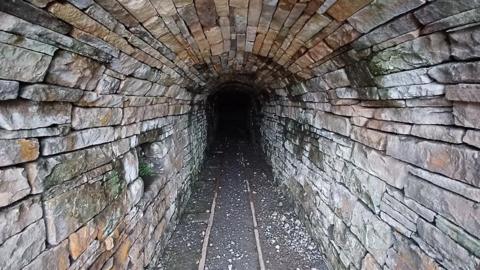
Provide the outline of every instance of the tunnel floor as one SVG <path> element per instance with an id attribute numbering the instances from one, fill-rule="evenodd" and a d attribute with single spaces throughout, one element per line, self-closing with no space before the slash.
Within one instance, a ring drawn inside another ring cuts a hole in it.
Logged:
<path id="1" fill-rule="evenodd" d="M 197 269 L 202 257 L 202 251 L 210 217 L 213 212 L 213 221 L 206 251 L 205 269 L 216 270 L 245 269 L 262 269 L 254 231 L 254 223 L 250 202 L 253 202 L 261 252 L 265 269 L 327 269 L 317 248 L 304 227 L 293 211 L 293 207 L 281 193 L 275 189 L 271 172 L 258 147 L 246 140 L 235 136 L 220 136 L 213 144 L 200 178 L 193 186 L 192 194 L 182 218 L 165 249 L 158 269 L 170 270 L 175 269 Z M 216 194 L 214 210 L 210 211 Z"/>

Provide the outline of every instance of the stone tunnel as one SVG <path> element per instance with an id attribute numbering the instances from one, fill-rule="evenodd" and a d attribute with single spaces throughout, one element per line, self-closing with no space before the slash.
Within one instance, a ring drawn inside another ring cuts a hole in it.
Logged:
<path id="1" fill-rule="evenodd" d="M 480 0 L 43 0 L 1 0 L 0 9 L 0 269 L 191 269 L 177 265 L 163 266 L 172 241 L 180 235 L 190 199 L 212 191 L 198 192 L 197 185 L 212 168 L 204 164 L 214 154 L 218 164 L 251 173 L 245 184 L 225 182 L 216 196 L 208 198 L 207 222 L 202 223 L 200 246 L 193 257 L 184 255 L 182 260 L 193 259 L 193 269 L 357 269 L 449 269 L 480 270 Z M 260 194 L 270 194 L 272 200 L 283 198 L 299 222 L 294 225 L 305 229 L 322 261 L 322 267 L 294 266 L 295 258 L 274 267 L 281 259 L 269 259 L 270 247 L 280 253 L 284 248 L 264 239 L 268 231 L 259 212 L 267 211 Z M 254 263 L 243 267 L 229 261 L 228 266 L 216 268 L 197 251 L 215 253 L 215 225 L 235 216 L 230 228 L 241 229 L 252 217 L 226 214 L 225 219 L 216 217 L 229 204 L 223 190 L 245 197 L 245 213 L 253 212 L 253 226 L 248 232 L 256 245 Z M 236 163 L 234 155 L 247 150 L 263 158 L 266 174 L 256 173 L 255 161 Z M 221 184 L 225 175 L 213 175 Z M 262 191 L 261 183 L 272 185 Z M 219 140 L 227 146 L 217 149 Z M 254 205 L 260 217 L 255 221 Z"/>

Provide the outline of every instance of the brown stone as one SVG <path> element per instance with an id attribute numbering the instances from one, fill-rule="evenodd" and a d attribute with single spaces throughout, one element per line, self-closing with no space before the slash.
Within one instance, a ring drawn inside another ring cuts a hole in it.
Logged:
<path id="1" fill-rule="evenodd" d="M 92 221 L 88 223 L 88 224 L 82 227 L 77 231 L 69 236 L 68 240 L 70 255 L 73 259 L 77 259 L 88 247 L 95 238 L 96 238 L 97 232 L 96 228 Z"/>
<path id="2" fill-rule="evenodd" d="M 367 5 L 374 0 L 339 0 L 334 3 L 327 12 L 327 13 L 338 21 L 344 21 L 356 12 Z"/>

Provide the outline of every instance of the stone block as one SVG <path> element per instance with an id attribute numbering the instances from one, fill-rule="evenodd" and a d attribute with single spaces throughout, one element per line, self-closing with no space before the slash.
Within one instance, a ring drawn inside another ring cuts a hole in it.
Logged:
<path id="1" fill-rule="evenodd" d="M 121 52 L 118 58 L 113 58 L 108 67 L 113 70 L 127 76 L 132 74 L 134 73 L 136 69 L 140 68 L 141 64 L 139 61 L 134 58 L 129 56 L 129 55 L 122 53 Z"/>
<path id="2" fill-rule="evenodd" d="M 21 35 L 33 40 L 34 40 L 60 48 L 72 51 L 92 58 L 97 60 L 109 62 L 111 57 L 99 49 L 90 46 L 77 40 L 59 33 L 37 25 L 29 23 L 23 20 L 0 11 L 1 16 L 0 29 L 7 32 Z M 48 69 L 49 60 L 43 68 Z M 32 60 L 28 59 L 28 63 L 30 64 Z"/>
<path id="3" fill-rule="evenodd" d="M 331 89 L 337 88 L 350 86 L 350 82 L 347 75 L 345 71 L 345 69 L 340 69 L 333 72 L 328 73 L 322 76 L 322 78 L 327 84 L 330 88 Z"/>
<path id="4" fill-rule="evenodd" d="M 366 204 L 373 212 L 378 213 L 380 208 L 379 208 L 382 197 L 386 189 L 386 183 L 374 176 L 369 174 L 363 170 L 359 169 L 354 166 L 347 163 L 342 172 L 342 181 L 351 191 L 354 194 Z"/>
<path id="5" fill-rule="evenodd" d="M 380 120 L 400 122 L 406 123 L 417 124 L 424 124 L 453 125 L 454 121 L 452 112 L 450 108 L 432 108 L 427 107 L 423 108 L 382 108 L 375 110 L 373 118 Z"/>
<path id="6" fill-rule="evenodd" d="M 470 130 L 468 130 L 465 135 L 463 139 L 464 142 L 475 147 L 480 148 L 480 131 Z"/>
<path id="7" fill-rule="evenodd" d="M 0 207 L 6 206 L 24 197 L 30 193 L 30 187 L 26 175 L 24 168 L 17 168 L 13 167 L 11 168 L 0 169 Z M 0 238 L 0 244 L 2 241 L 0 236 Z M 1 148 L 6 151 L 6 148 Z"/>
<path id="8" fill-rule="evenodd" d="M 68 237 L 68 249 L 71 257 L 75 260 L 84 252 L 93 241 L 96 237 L 98 232 L 94 222 L 89 222 L 84 226 L 79 229 Z"/>
<path id="9" fill-rule="evenodd" d="M 0 140 L 0 149 L 2 149 L 2 152 L 0 152 L 0 166 L 7 166 L 34 160 L 38 158 L 39 154 L 39 144 L 37 139 L 13 139 L 11 140 Z"/>
<path id="10" fill-rule="evenodd" d="M 469 127 L 473 128 L 480 129 L 480 118 L 477 116 L 480 115 L 480 104 L 476 103 L 469 103 L 455 102 L 453 108 L 453 114 L 455 118 L 455 124 L 459 126 Z"/>
<path id="11" fill-rule="evenodd" d="M 78 88 L 86 90 L 94 90 L 105 69 L 101 64 L 89 58 L 83 57 L 83 56 L 66 51 L 57 51 L 47 73 L 46 82 L 63 86 L 74 88 Z"/>
<path id="12" fill-rule="evenodd" d="M 330 23 L 331 20 L 327 17 L 326 16 L 315 13 L 305 24 L 298 34 L 297 34 L 295 38 L 303 42 L 306 42 Z"/>
<path id="13" fill-rule="evenodd" d="M 407 13 L 407 14 L 382 25 L 359 38 L 359 39 L 352 44 L 357 49 L 364 49 L 402 35 L 413 31 L 418 28 L 418 24 L 415 18 L 412 13 Z"/>
<path id="14" fill-rule="evenodd" d="M 0 80 L 0 100 L 5 100 L 16 99 L 18 95 L 19 89 L 19 82 L 15 81 Z"/>
<path id="15" fill-rule="evenodd" d="M 43 252 L 30 263 L 22 269 L 29 270 L 46 269 L 50 269 L 65 270 L 69 268 L 70 263 L 69 256 L 67 248 L 67 241 L 63 241 L 62 243 Z"/>
<path id="16" fill-rule="evenodd" d="M 377 91 L 380 99 L 384 100 L 397 99 L 409 99 L 423 97 L 440 96 L 445 93 L 445 86 L 440 84 L 424 84 L 422 85 L 418 85 L 400 86 L 388 88 L 379 88 Z"/>
<path id="17" fill-rule="evenodd" d="M 57 86 L 53 85 L 43 84 L 33 84 L 21 88 L 20 97 L 31 100 L 36 101 L 53 101 L 74 102 L 78 101 L 83 95 L 84 91 L 77 89 Z"/>
<path id="18" fill-rule="evenodd" d="M 457 84 L 455 85 L 447 85 L 446 88 L 446 99 L 454 101 L 467 102 L 471 102 L 480 103 L 480 84 Z"/>
<path id="19" fill-rule="evenodd" d="M 123 81 L 122 81 L 119 88 L 118 93 L 126 95 L 130 95 L 143 96 L 151 89 L 152 85 L 152 83 L 148 81 L 144 80 L 137 79 L 132 77 L 128 77 Z"/>
<path id="20" fill-rule="evenodd" d="M 418 233 L 419 237 L 432 247 L 434 251 L 438 254 L 437 257 L 441 258 L 440 263 L 447 268 L 454 269 L 475 269 L 475 262 L 473 258 L 466 250 L 456 243 L 445 234 L 437 228 L 431 224 L 420 219 L 418 223 Z"/>
<path id="21" fill-rule="evenodd" d="M 389 136 L 388 140 L 386 153 L 393 157 L 415 165 L 430 171 L 439 173 L 472 185 L 478 187 L 480 186 L 480 181 L 479 172 L 473 168 L 480 166 L 480 157 L 479 152 L 466 147 L 418 139 L 413 137 L 399 136 Z"/>
<path id="22" fill-rule="evenodd" d="M 114 158 L 112 144 L 105 144 L 93 148 L 89 148 L 73 152 L 41 159 L 31 165 L 29 180 L 31 183 L 35 183 L 38 189 L 48 189 L 80 175 L 88 171 L 106 164 Z M 82 160 L 84 162 L 78 162 L 78 160 Z"/>
<path id="23" fill-rule="evenodd" d="M 139 165 L 138 156 L 136 151 L 131 151 L 127 153 L 121 158 L 121 160 L 123 171 L 123 177 L 126 181 L 127 183 L 131 183 L 139 177 Z"/>
<path id="24" fill-rule="evenodd" d="M 334 223 L 333 230 L 333 240 L 336 246 L 340 251 L 345 258 L 343 260 L 345 265 L 352 264 L 357 267 L 360 267 L 363 257 L 366 251 L 362 244 L 348 228 L 342 221 L 341 219 L 336 218 Z"/>
<path id="25" fill-rule="evenodd" d="M 382 199 L 380 206 L 381 211 L 388 215 L 392 219 L 393 219 L 402 227 L 409 231 L 406 235 L 410 237 L 411 233 L 416 231 L 416 224 L 418 217 L 418 215 L 407 207 L 402 203 L 393 197 L 387 194 L 385 194 Z M 391 225 L 394 227 L 396 225 Z M 399 231 L 403 233 L 400 229 Z M 385 222 L 389 223 L 388 221 Z"/>
<path id="26" fill-rule="evenodd" d="M 125 182 L 118 177 L 118 174 L 113 173 L 106 176 L 107 180 L 88 183 L 67 191 L 52 198 L 47 199 L 44 203 L 45 214 L 45 218 L 47 229 L 47 237 L 50 244 L 55 245 L 67 238 L 72 233 L 85 224 L 104 209 L 104 208 L 124 190 L 125 186 Z"/>
<path id="27" fill-rule="evenodd" d="M 480 27 L 476 27 L 468 28 L 453 32 L 449 34 L 450 42 L 451 44 L 452 56 L 460 60 L 466 60 L 480 57 Z"/>
<path id="28" fill-rule="evenodd" d="M 47 71 L 49 65 L 52 60 L 52 57 L 48 55 L 17 47 L 0 43 L 0 56 L 2 59 L 2 64 L 0 67 L 0 79 L 15 80 L 26 82 L 39 82 L 43 80 Z"/>
<path id="29" fill-rule="evenodd" d="M 348 189 L 341 185 L 336 184 L 331 186 L 330 200 L 330 204 L 335 214 L 340 217 L 345 224 L 350 225 L 353 212 L 357 199 Z"/>
<path id="30" fill-rule="evenodd" d="M 106 126 L 118 125 L 122 120 L 123 113 L 121 108 L 90 108 L 74 107 L 72 113 L 72 127 L 77 130 L 81 129 Z"/>
<path id="31" fill-rule="evenodd" d="M 46 156 L 81 149 L 87 147 L 93 146 L 110 142 L 114 140 L 114 127 L 102 127 L 100 128 L 95 128 L 72 132 L 65 136 L 60 137 L 56 137 L 46 138 L 41 140 L 42 155 Z"/>
<path id="32" fill-rule="evenodd" d="M 388 121 L 382 121 L 371 119 L 366 123 L 366 127 L 392 133 L 408 135 L 411 131 L 412 125 L 399 123 Z"/>
<path id="33" fill-rule="evenodd" d="M 431 125 L 413 125 L 411 132 L 411 135 L 428 139 L 441 141 L 458 144 L 462 143 L 462 139 L 465 133 L 465 129 L 451 127 L 447 126 Z"/>
<path id="34" fill-rule="evenodd" d="M 57 124 L 63 124 L 70 123 L 71 111 L 71 105 L 67 103 L 53 103 L 33 102 L 17 100 L 18 101 L 11 101 L 0 104 L 0 127 L 7 130 L 32 129 L 42 127 L 46 127 Z"/>
<path id="35" fill-rule="evenodd" d="M 0 260 L 0 268 L 6 270 L 21 269 L 38 256 L 46 247 L 45 240 L 46 236 L 44 220 L 39 220 L 25 228 L 22 232 L 11 237 L 0 246 L 0 256 L 3 260 Z"/>
<path id="36" fill-rule="evenodd" d="M 480 240 L 470 235 L 461 228 L 450 222 L 446 219 L 440 216 L 438 216 L 435 223 L 438 229 L 440 230 L 451 238 L 476 256 L 480 258 Z"/>
<path id="37" fill-rule="evenodd" d="M 436 21 L 456 14 L 465 11 L 478 7 L 479 4 L 477 0 L 460 0 L 456 1 L 442 0 L 431 2 L 427 5 L 414 12 L 416 18 L 424 25 L 426 25 Z"/>
<path id="38" fill-rule="evenodd" d="M 43 213 L 39 195 L 24 200 L 11 206 L 4 208 L 0 213 L 0 244 L 11 237 L 21 232 L 28 226 L 38 220 L 42 218 Z"/>
<path id="39" fill-rule="evenodd" d="M 428 75 L 428 68 L 421 68 L 417 69 L 399 72 L 386 75 L 378 76 L 374 78 L 376 84 L 380 87 L 391 87 L 409 85 L 418 85 L 432 83 L 433 81 Z"/>
<path id="40" fill-rule="evenodd" d="M 119 88 L 120 84 L 120 80 L 112 76 L 106 75 L 108 74 L 103 74 L 101 79 L 97 85 L 96 90 L 99 94 L 112 94 L 117 92 Z"/>
<path id="41" fill-rule="evenodd" d="M 369 63 L 370 72 L 375 75 L 381 75 L 429 66 L 441 63 L 448 60 L 450 56 L 450 51 L 446 36 L 440 33 L 436 33 L 409 41 L 388 49 L 382 51 L 373 56 Z"/>
<path id="42" fill-rule="evenodd" d="M 351 126 L 350 121 L 345 117 L 338 116 L 331 114 L 321 112 L 317 112 L 315 115 L 315 119 L 313 125 L 318 128 L 323 129 L 327 129 L 327 130 L 335 132 L 345 136 L 349 136 L 351 128 Z"/>
<path id="43" fill-rule="evenodd" d="M 328 46 L 334 50 L 336 50 L 350 43 L 358 38 L 361 34 L 354 29 L 351 25 L 347 24 L 344 24 L 341 26 L 326 38 L 325 37 L 325 41 L 328 45 Z"/>
<path id="44" fill-rule="evenodd" d="M 143 195 L 144 191 L 144 184 L 142 179 L 138 178 L 130 184 L 129 183 L 128 190 L 128 194 L 127 192 L 129 208 L 131 208 L 137 204 L 139 202 Z"/>
<path id="45" fill-rule="evenodd" d="M 393 18 L 397 16 L 408 12 L 426 3 L 426 0 L 408 0 L 400 2 L 394 2 L 387 0 L 377 0 L 368 5 L 364 8 L 359 11 L 347 20 L 354 28 L 363 33 L 367 33 L 376 27 L 383 24 Z"/>
<path id="46" fill-rule="evenodd" d="M 434 67 L 429 70 L 428 75 L 437 81 L 437 82 L 450 84 L 461 83 L 480 83 L 480 78 L 478 75 L 480 72 L 480 62 L 470 62 L 468 63 L 451 63 L 440 65 Z"/>
<path id="47" fill-rule="evenodd" d="M 100 95 L 94 92 L 84 92 L 84 93 L 80 100 L 79 100 L 74 104 L 83 107 L 122 107 L 123 105 L 124 97 L 120 95 Z"/>
<path id="48" fill-rule="evenodd" d="M 359 240 L 365 247 L 368 252 L 372 254 L 376 261 L 383 265 L 386 260 L 387 251 L 393 243 L 393 237 L 391 228 L 371 212 L 361 203 L 357 202 L 354 207 L 352 219 L 350 228 L 353 234 L 357 236 Z"/>
<path id="49" fill-rule="evenodd" d="M 479 214 L 479 210 L 475 202 L 436 186 L 413 175 L 410 175 L 405 190 L 405 195 L 421 204 L 445 217 L 460 226 L 473 235 L 477 235 L 480 229 Z"/>
<path id="50" fill-rule="evenodd" d="M 392 158 L 380 152 L 368 147 L 361 145 L 363 144 L 356 143 L 353 150 L 352 155 L 352 162 L 369 173 L 376 176 L 390 185 L 401 189 L 404 185 L 408 174 L 408 166 L 407 164 Z"/>
<path id="51" fill-rule="evenodd" d="M 371 129 L 360 127 L 353 126 L 350 138 L 351 138 L 356 141 L 373 148 L 379 150 L 385 150 L 386 148 L 387 137 L 387 133 L 379 132 Z"/>
<path id="52" fill-rule="evenodd" d="M 340 22 L 345 20 L 362 8 L 369 4 L 373 0 L 338 0 L 328 9 L 327 13 L 331 16 L 336 20 Z"/>
<path id="53" fill-rule="evenodd" d="M 382 269 L 380 265 L 378 265 L 378 264 L 373 256 L 369 253 L 367 253 L 362 262 L 361 270 L 380 270 Z"/>
<path id="54" fill-rule="evenodd" d="M 419 247 L 409 240 L 400 238 L 395 244 L 393 248 L 388 251 L 386 264 L 389 269 L 400 269 L 433 270 L 438 270 L 442 269 L 435 261 L 419 248 Z"/>

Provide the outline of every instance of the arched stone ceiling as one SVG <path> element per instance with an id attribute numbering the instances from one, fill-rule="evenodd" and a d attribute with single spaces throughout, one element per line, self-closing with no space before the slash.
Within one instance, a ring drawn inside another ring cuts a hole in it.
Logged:
<path id="1" fill-rule="evenodd" d="M 314 77 L 316 67 L 335 55 L 350 49 L 353 41 L 354 48 L 361 49 L 389 39 L 381 28 L 386 27 L 397 36 L 414 31 L 434 20 L 435 16 L 445 17 L 472 8 L 468 1 L 456 1 L 438 0 L 426 7 L 428 0 L 297 0 L 108 0 L 73 0 L 63 1 L 41 0 L 28 0 L 33 4 L 40 7 L 74 27 L 70 29 L 51 21 L 45 20 L 45 28 L 57 27 L 56 31 L 66 31 L 78 38 L 85 34 L 92 35 L 112 45 L 122 53 L 135 58 L 151 66 L 157 67 L 172 77 L 177 82 L 183 78 L 183 85 L 190 89 L 207 89 L 220 78 L 242 74 L 253 74 L 255 83 L 263 88 L 277 88 Z M 391 25 L 383 24 L 405 13 L 403 20 L 397 20 Z M 14 12 L 18 16 L 28 21 L 29 14 Z M 11 13 L 16 7 L 11 7 L 7 12 Z M 26 9 L 17 7 L 18 11 Z"/>

